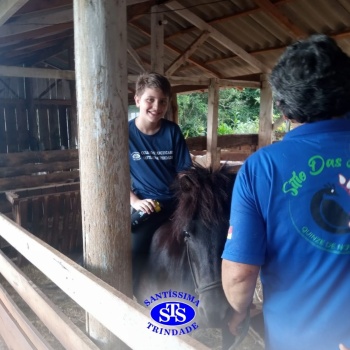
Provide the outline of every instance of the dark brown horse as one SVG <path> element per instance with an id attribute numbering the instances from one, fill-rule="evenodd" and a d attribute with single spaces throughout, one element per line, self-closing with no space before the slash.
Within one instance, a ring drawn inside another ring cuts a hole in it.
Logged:
<path id="1" fill-rule="evenodd" d="M 230 167 L 224 166 L 215 171 L 195 165 L 190 169 L 180 174 L 176 187 L 178 206 L 171 220 L 159 228 L 154 234 L 148 260 L 143 269 L 138 290 L 135 291 L 135 296 L 140 303 L 149 306 L 151 296 L 156 300 L 162 291 L 180 291 L 187 294 L 187 299 L 198 305 L 196 319 L 199 326 L 205 328 L 227 328 L 227 322 L 231 309 L 223 292 L 221 280 L 221 256 L 228 233 L 231 198 L 235 175 Z M 232 344 L 234 339 L 230 338 L 227 342 Z"/>

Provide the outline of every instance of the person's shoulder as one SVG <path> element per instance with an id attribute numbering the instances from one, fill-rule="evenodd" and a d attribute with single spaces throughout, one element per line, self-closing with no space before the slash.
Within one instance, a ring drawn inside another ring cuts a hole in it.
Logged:
<path id="1" fill-rule="evenodd" d="M 164 119 L 163 122 L 164 127 L 170 129 L 170 130 L 174 130 L 178 132 L 182 132 L 181 131 L 180 125 L 170 120 L 166 119 Z"/>
<path id="2" fill-rule="evenodd" d="M 174 122 L 164 118 L 163 117 L 162 122 L 164 126 L 175 127 L 179 127 L 177 126 L 179 125 Z"/>
<path id="3" fill-rule="evenodd" d="M 278 142 L 279 143 L 275 143 L 262 147 L 248 156 L 244 163 L 244 168 L 253 168 L 261 166 L 264 164 L 266 164 L 270 163 L 269 159 L 273 158 L 281 153 L 282 146 L 283 145 Z"/>
<path id="4" fill-rule="evenodd" d="M 181 132 L 180 126 L 176 123 L 172 121 L 165 119 L 163 119 L 162 122 L 162 127 L 165 129 L 170 130 L 176 132 Z"/>

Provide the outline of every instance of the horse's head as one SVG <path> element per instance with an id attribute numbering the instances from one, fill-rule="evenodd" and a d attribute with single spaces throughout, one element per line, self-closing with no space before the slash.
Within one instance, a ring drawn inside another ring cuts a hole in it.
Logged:
<path id="1" fill-rule="evenodd" d="M 229 223 L 229 218 L 232 188 L 235 177 L 229 167 L 223 167 L 217 171 L 212 171 L 206 168 L 195 166 L 189 170 L 181 173 L 177 190 L 179 203 L 173 218 L 174 233 L 177 237 L 178 241 L 182 242 L 186 253 L 190 278 L 200 299 L 199 310 L 201 323 L 209 327 L 216 327 L 224 321 L 228 314 L 230 307 L 223 292 L 221 280 L 221 256 L 226 239 Z"/>

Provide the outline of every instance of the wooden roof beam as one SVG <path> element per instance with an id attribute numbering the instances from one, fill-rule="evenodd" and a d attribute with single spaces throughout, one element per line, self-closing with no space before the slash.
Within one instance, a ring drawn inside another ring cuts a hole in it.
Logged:
<path id="1" fill-rule="evenodd" d="M 278 8 L 268 0 L 253 0 L 266 14 L 270 16 L 283 28 L 295 39 L 306 37 L 308 34 L 292 23 Z"/>
<path id="2" fill-rule="evenodd" d="M 136 51 L 137 50 L 134 50 L 130 44 L 129 42 L 127 45 L 127 51 L 129 54 L 134 60 L 137 65 L 140 69 L 142 71 L 146 71 L 146 65 L 140 57 Z"/>
<path id="3" fill-rule="evenodd" d="M 223 16 L 213 19 L 207 22 L 210 26 L 211 25 L 218 23 L 222 23 L 233 19 L 255 14 L 256 13 L 261 12 L 261 10 L 258 6 L 254 8 L 250 9 Z M 172 34 L 165 37 L 165 40 L 172 39 L 183 34 L 191 32 L 197 28 L 196 26 L 192 26 Z M 293 0 L 278 0 L 274 3 L 275 7 Z"/>
<path id="4" fill-rule="evenodd" d="M 182 5 L 176 1 L 171 1 L 170 3 L 166 3 L 165 6 L 174 11 L 181 17 L 182 17 L 203 31 L 207 31 L 211 33 L 211 37 L 222 45 L 236 54 L 242 59 L 252 66 L 256 67 L 260 72 L 267 73 L 271 69 L 264 64 L 244 50 L 244 49 L 235 43 L 216 29 L 207 23 L 199 17 L 187 9 L 183 9 Z"/>
<path id="5" fill-rule="evenodd" d="M 206 31 L 204 31 L 193 43 L 189 45 L 189 46 L 185 52 L 176 59 L 169 67 L 166 71 L 166 75 L 173 75 L 178 68 L 183 64 L 184 64 L 189 57 L 205 42 L 210 35 L 210 33 Z"/>
<path id="6" fill-rule="evenodd" d="M 30 0 L 28 3 L 21 8 L 14 14 L 13 18 L 27 14 L 37 12 L 35 13 L 39 13 L 39 11 L 45 11 L 49 9 L 54 10 L 58 8 L 63 7 L 68 5 L 72 7 L 73 3 L 73 0 Z"/>
<path id="7" fill-rule="evenodd" d="M 280 45 L 282 46 L 277 46 L 269 48 L 250 51 L 248 52 L 252 55 L 264 53 L 274 51 L 285 50 L 287 46 L 285 45 Z M 331 37 L 336 40 L 340 40 L 344 38 L 348 38 L 350 35 L 350 29 L 349 30 L 340 32 L 336 33 L 330 34 L 324 33 L 327 35 Z M 211 64 L 215 64 L 217 62 L 221 62 L 225 60 L 229 60 L 234 58 L 238 56 L 236 55 L 232 55 L 222 58 L 218 58 L 210 60 L 209 60 L 205 63 L 209 65 Z"/>
<path id="8" fill-rule="evenodd" d="M 7 58 L 0 60 L 3 65 L 11 64 L 12 65 L 21 65 L 25 63 L 27 66 L 31 66 L 49 58 L 57 55 L 66 50 L 73 45 L 73 37 L 71 37 L 59 42 L 56 46 L 52 46 L 52 42 L 50 47 L 43 50 L 43 46 L 36 48 L 41 51 L 37 55 L 33 55 L 34 48 L 32 46 L 32 50 L 30 52 L 28 51 L 20 56 L 12 58 Z"/>
<path id="9" fill-rule="evenodd" d="M 218 73 L 204 66 L 202 63 L 192 59 L 188 58 L 187 61 L 195 65 L 205 72 L 213 77 L 222 78 Z M 138 30 L 148 37 L 151 37 L 151 34 L 145 29 L 139 25 L 137 25 L 134 23 L 129 23 L 129 25 L 133 26 Z M 173 46 L 169 44 L 164 42 L 164 47 L 165 47 L 181 55 L 182 51 Z M 140 49 L 141 48 L 137 48 L 136 51 Z M 150 44 L 146 45 L 149 46 L 149 45 Z"/>
<path id="10" fill-rule="evenodd" d="M 16 44 L 0 47 L 0 55 L 5 55 L 6 57 L 6 53 L 19 49 L 23 50 L 27 50 L 32 47 L 34 46 L 34 47 L 41 43 L 51 43 L 57 40 L 67 38 L 67 36 L 71 36 L 73 35 L 73 31 L 69 32 L 68 31 L 64 31 L 64 32 L 56 34 L 49 36 L 41 37 L 37 39 L 30 39 L 24 42 L 25 43 L 19 42 L 16 43 Z M 19 51 L 15 51 L 15 53 L 18 52 Z M 36 48 L 33 49 L 36 50 Z"/>
<path id="11" fill-rule="evenodd" d="M 0 26 L 1 26 L 15 13 L 23 6 L 29 1 L 27 0 L 2 0 L 0 3 Z"/>
<path id="12" fill-rule="evenodd" d="M 188 77 L 172 76 L 168 76 L 168 79 L 172 86 L 185 85 L 189 85 L 198 87 L 200 86 L 205 89 L 210 85 L 210 78 L 202 77 Z M 221 88 L 225 87 L 260 88 L 261 86 L 261 82 L 251 80 L 251 81 L 246 80 L 228 79 L 217 79 L 218 83 Z M 135 83 L 138 77 L 137 75 L 128 75 L 128 83 Z"/>
<path id="13" fill-rule="evenodd" d="M 0 65 L 0 76 L 15 77 L 35 78 L 71 80 L 75 80 L 75 72 L 71 70 L 63 70 L 40 68 L 32 68 L 13 66 L 6 66 Z M 187 85 L 197 89 L 204 88 L 202 89 L 207 89 L 210 83 L 210 78 L 192 77 L 175 77 L 173 76 L 168 78 L 170 82 L 174 87 L 181 85 Z M 260 88 L 260 83 L 258 82 L 241 80 L 218 79 L 218 83 L 220 87 L 237 87 Z M 128 75 L 128 83 L 135 83 L 139 75 Z"/>
<path id="14" fill-rule="evenodd" d="M 20 16 L 11 22 L 0 27 L 0 38 L 12 35 L 24 33 L 38 29 L 42 28 L 49 27 L 56 24 L 62 23 L 73 22 L 73 12 L 71 7 L 61 7 L 57 11 L 53 12 L 48 11 Z"/>
<path id="15" fill-rule="evenodd" d="M 44 27 L 37 29 L 31 30 L 23 33 L 11 34 L 6 36 L 0 37 L 0 45 L 9 43 L 13 43 L 17 41 L 22 41 L 28 39 L 36 38 L 38 37 L 51 35 L 53 33 L 71 29 L 73 28 L 73 23 L 72 21 L 70 22 L 57 24 Z"/>

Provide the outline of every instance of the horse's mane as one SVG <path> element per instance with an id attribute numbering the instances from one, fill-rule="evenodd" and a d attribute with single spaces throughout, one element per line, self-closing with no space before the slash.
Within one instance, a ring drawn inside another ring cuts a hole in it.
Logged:
<path id="1" fill-rule="evenodd" d="M 189 169 L 180 173 L 174 184 L 175 191 L 178 202 L 177 208 L 172 217 L 172 226 L 173 234 L 177 237 L 189 223 L 193 219 L 201 220 L 205 226 L 209 227 L 218 223 L 222 222 L 223 218 L 229 218 L 232 190 L 235 177 L 231 167 L 224 165 L 214 171 L 209 168 L 205 168 L 194 162 L 194 165 Z"/>

